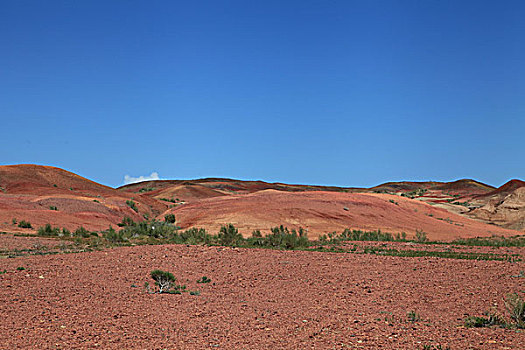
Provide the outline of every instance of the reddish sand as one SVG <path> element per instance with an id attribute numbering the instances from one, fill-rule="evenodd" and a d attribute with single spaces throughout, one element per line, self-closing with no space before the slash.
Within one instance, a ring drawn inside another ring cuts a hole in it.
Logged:
<path id="1" fill-rule="evenodd" d="M 0 347 L 4 349 L 246 349 L 422 349 L 427 346 L 457 349 L 520 349 L 525 342 L 525 333 L 496 327 L 475 329 L 463 328 L 463 320 L 468 316 L 480 316 L 496 304 L 501 311 L 503 297 L 508 293 L 523 290 L 523 278 L 516 277 L 525 267 L 524 262 L 472 261 L 430 258 L 406 258 L 336 253 L 294 252 L 195 246 L 138 246 L 98 252 L 25 257 L 3 260 L 2 267 L 7 273 L 0 275 L 0 303 L 2 307 L 0 330 Z M 200 290 L 200 296 L 146 294 L 142 287 L 149 278 L 148 274 L 156 267 L 170 271 L 190 290 Z M 415 311 L 421 320 L 411 323 L 406 314 Z M 212 279 L 210 284 L 195 283 L 203 275 Z M 24 267 L 25 271 L 17 271 L 16 267 Z"/>
<path id="2" fill-rule="evenodd" d="M 452 240 L 459 237 L 469 237 L 499 235 L 509 236 L 518 235 L 518 231 L 509 230 L 475 221 L 419 201 L 393 195 L 379 194 L 366 194 L 331 192 L 306 192 L 292 193 L 270 190 L 266 190 L 247 195 L 212 198 L 170 209 L 176 216 L 178 224 L 184 228 L 193 227 L 204 227 L 216 233 L 222 224 L 233 223 L 246 236 L 256 229 L 267 231 L 271 228 L 282 224 L 291 228 L 303 227 L 308 230 L 309 237 L 316 238 L 320 234 L 335 231 L 340 232 L 346 228 L 370 230 L 380 229 L 392 233 L 406 232 L 410 236 L 420 229 L 427 233 L 428 238 L 438 240 Z"/>

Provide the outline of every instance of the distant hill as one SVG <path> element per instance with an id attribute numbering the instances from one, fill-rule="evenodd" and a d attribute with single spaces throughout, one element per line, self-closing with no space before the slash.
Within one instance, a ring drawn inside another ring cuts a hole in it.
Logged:
<path id="1" fill-rule="evenodd" d="M 525 182 L 517 179 L 512 179 L 500 187 L 488 193 L 475 197 L 475 201 L 480 204 L 479 208 L 472 210 L 469 214 L 470 217 L 489 223 L 516 230 L 525 230 Z"/>
<path id="2" fill-rule="evenodd" d="M 189 203 L 200 199 L 231 195 L 236 194 L 247 194 L 270 189 L 288 192 L 319 191 L 342 192 L 353 192 L 366 191 L 366 189 L 356 188 L 347 188 L 332 186 L 298 185 L 279 183 L 269 183 L 262 181 L 249 181 L 229 179 L 211 178 L 203 178 L 205 179 L 187 180 L 157 180 L 125 185 L 118 188 L 120 190 L 131 193 L 143 193 L 158 199 L 166 199 Z"/>
<path id="3" fill-rule="evenodd" d="M 462 179 L 451 182 L 390 182 L 373 187 L 368 189 L 377 192 L 387 192 L 391 193 L 406 192 L 421 190 L 432 191 L 439 191 L 445 193 L 450 193 L 473 196 L 474 195 L 487 193 L 495 189 L 494 187 L 471 179 Z"/>
<path id="4" fill-rule="evenodd" d="M 43 226 L 47 223 L 57 226 L 75 229 L 80 226 L 93 230 L 105 229 L 110 225 L 116 226 L 125 215 L 137 220 L 142 220 L 144 215 L 155 216 L 166 209 L 167 205 L 147 196 L 129 194 L 97 183 L 62 169 L 48 166 L 30 165 L 9 165 L 0 167 L 0 230 L 7 231 L 24 231 L 12 223 L 21 220 L 30 221 L 33 227 Z M 135 201 L 138 212 L 135 212 L 126 202 Z"/>
<path id="5" fill-rule="evenodd" d="M 137 221 L 152 218 L 163 220 L 165 214 L 174 213 L 181 228 L 201 227 L 216 231 L 222 224 L 233 223 L 249 236 L 253 229 L 267 230 L 276 225 L 307 228 L 312 238 L 319 234 L 350 228 L 371 230 L 380 229 L 394 233 L 405 232 L 411 236 L 418 228 L 426 231 L 431 239 L 452 239 L 460 237 L 519 234 L 512 229 L 523 229 L 523 180 L 514 180 L 497 189 L 473 180 L 468 179 L 451 182 L 392 182 L 370 188 L 348 188 L 333 186 L 303 185 L 215 178 L 188 180 L 165 180 L 149 181 L 123 186 L 117 189 L 102 185 L 62 169 L 36 165 L 0 165 L 0 231 L 15 232 L 31 232 L 31 229 L 19 228 L 15 222 L 26 219 L 36 228 L 48 223 L 73 230 L 80 226 L 93 230 L 107 229 L 109 225 L 116 227 L 125 216 Z"/>

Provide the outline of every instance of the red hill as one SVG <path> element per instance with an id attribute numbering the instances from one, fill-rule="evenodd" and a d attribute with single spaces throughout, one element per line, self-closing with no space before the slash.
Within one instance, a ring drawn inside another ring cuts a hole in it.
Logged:
<path id="1" fill-rule="evenodd" d="M 167 205 L 150 197 L 125 193 L 97 183 L 62 169 L 48 166 L 32 165 L 9 165 L 0 167 L 0 230 L 7 231 L 23 231 L 13 221 L 29 220 L 34 228 L 50 223 L 55 226 L 65 227 L 72 230 L 80 226 L 93 230 L 105 229 L 110 225 L 116 226 L 125 215 L 137 220 L 142 220 L 144 215 L 154 216 L 166 209 Z M 134 211 L 125 203 L 132 199 L 136 204 L 138 212 Z"/>

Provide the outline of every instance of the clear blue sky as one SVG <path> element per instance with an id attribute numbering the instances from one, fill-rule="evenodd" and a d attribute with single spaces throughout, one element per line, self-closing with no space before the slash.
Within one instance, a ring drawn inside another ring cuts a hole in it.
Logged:
<path id="1" fill-rule="evenodd" d="M 61 167 L 113 187 L 122 184 L 125 175 L 138 176 L 158 172 L 161 178 L 227 177 L 298 183 L 368 186 L 395 180 L 450 180 L 470 177 L 498 186 L 512 178 L 525 178 L 525 1 L 447 1 L 443 0 L 383 1 L 266 1 L 14 1 L 0 0 L 0 164 L 35 163 Z"/>

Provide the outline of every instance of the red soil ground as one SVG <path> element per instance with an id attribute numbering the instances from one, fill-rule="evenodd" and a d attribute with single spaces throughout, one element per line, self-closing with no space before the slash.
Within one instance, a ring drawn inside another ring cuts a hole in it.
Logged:
<path id="1" fill-rule="evenodd" d="M 247 237 L 255 228 L 267 233 L 271 228 L 282 224 L 291 228 L 305 227 L 310 237 L 316 239 L 318 235 L 334 231 L 340 232 L 347 228 L 369 230 L 380 229 L 387 232 L 395 233 L 406 232 L 410 237 L 417 230 L 424 230 L 430 239 L 439 240 L 451 240 L 461 237 L 469 237 L 499 235 L 509 236 L 518 235 L 519 231 L 509 230 L 472 220 L 422 202 L 398 196 L 382 194 L 368 194 L 332 192 L 301 192 L 293 193 L 270 190 L 244 195 L 239 195 L 207 199 L 170 209 L 176 216 L 178 224 L 184 228 L 193 227 L 205 227 L 215 234 L 222 224 L 233 223 Z"/>
<path id="2" fill-rule="evenodd" d="M 468 316 L 480 316 L 495 305 L 501 311 L 503 298 L 507 293 L 523 291 L 523 278 L 517 277 L 525 267 L 524 262 L 473 261 L 430 258 L 406 258 L 338 253 L 295 252 L 196 246 L 167 245 L 127 247 L 98 252 L 24 257 L 3 260 L 0 268 L 8 271 L 0 276 L 0 300 L 2 319 L 0 326 L 0 348 L 5 349 L 216 349 L 423 349 L 424 345 L 455 349 L 520 349 L 525 342 L 525 333 L 496 327 L 473 329 L 463 328 L 463 320 Z M 147 294 L 141 287 L 155 268 L 171 271 L 190 290 L 200 290 L 200 296 Z M 409 322 L 406 314 L 414 310 L 422 320 Z M 205 275 L 212 279 L 211 284 L 196 284 L 197 279 Z M 16 267 L 25 267 L 25 271 L 17 271 Z"/>

